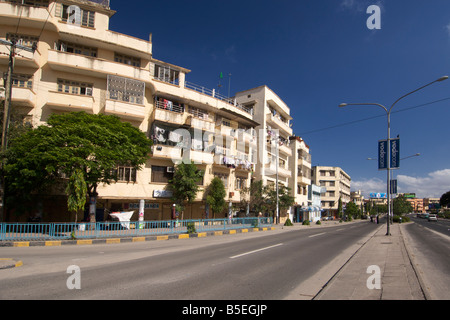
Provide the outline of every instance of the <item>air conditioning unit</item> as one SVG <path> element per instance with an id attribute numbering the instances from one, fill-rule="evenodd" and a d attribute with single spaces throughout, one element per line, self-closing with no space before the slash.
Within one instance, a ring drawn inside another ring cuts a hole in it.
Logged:
<path id="1" fill-rule="evenodd" d="M 167 172 L 170 173 L 174 173 L 175 172 L 175 168 L 173 167 L 167 167 Z"/>

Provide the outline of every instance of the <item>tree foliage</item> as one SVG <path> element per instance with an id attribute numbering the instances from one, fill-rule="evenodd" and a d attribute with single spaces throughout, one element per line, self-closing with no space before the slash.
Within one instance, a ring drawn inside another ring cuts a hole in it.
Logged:
<path id="1" fill-rule="evenodd" d="M 213 218 L 215 218 L 217 214 L 221 213 L 226 207 L 226 200 L 225 202 L 226 192 L 225 187 L 223 182 L 219 177 L 214 177 L 209 186 L 208 187 L 207 192 L 206 201 L 210 208 L 213 213 Z"/>
<path id="2" fill-rule="evenodd" d="M 193 162 L 189 163 L 182 162 L 176 166 L 174 176 L 169 182 L 169 188 L 173 194 L 172 198 L 176 205 L 177 211 L 184 211 L 184 202 L 192 203 L 196 198 L 199 188 L 198 184 L 201 180 L 204 174 L 203 170 L 199 170 Z"/>
<path id="3" fill-rule="evenodd" d="M 400 215 L 412 212 L 413 210 L 412 206 L 411 205 L 402 194 L 401 196 L 399 196 L 393 200 L 393 213 L 396 215 Z"/>
<path id="4" fill-rule="evenodd" d="M 353 202 L 348 202 L 345 209 L 345 215 L 348 217 L 356 218 L 360 216 L 360 210 L 357 205 Z"/>
<path id="5" fill-rule="evenodd" d="M 276 195 L 276 191 L 275 186 L 263 185 L 263 181 L 259 180 L 260 181 L 252 181 L 250 188 L 244 188 L 241 192 L 248 195 L 249 200 L 243 200 L 240 205 L 243 207 L 249 206 L 251 211 L 255 212 L 256 214 L 263 213 L 271 213 L 274 218 L 276 214 L 276 208 L 277 200 Z M 280 211 L 287 209 L 294 204 L 295 200 L 290 194 L 290 188 L 284 186 L 280 184 L 278 189 L 278 206 Z"/>
<path id="6" fill-rule="evenodd" d="M 442 207 L 446 207 L 450 206 L 450 191 L 449 191 L 445 193 L 441 196 L 440 200 L 440 204 Z"/>
<path id="7" fill-rule="evenodd" d="M 80 193 L 84 188 L 84 184 L 89 195 L 95 195 L 97 187 L 101 182 L 107 184 L 118 180 L 116 169 L 118 165 L 124 165 L 138 169 L 144 164 L 148 157 L 150 150 L 151 142 L 142 131 L 126 122 L 122 122 L 118 117 L 109 115 L 99 114 L 94 115 L 83 112 L 75 112 L 61 115 L 52 114 L 49 118 L 47 123 L 29 131 L 11 141 L 7 154 L 7 163 L 5 167 L 8 195 L 16 201 L 19 196 L 25 196 L 34 193 L 46 193 L 49 187 L 61 181 L 61 177 L 69 177 L 69 184 L 66 190 L 69 196 L 69 209 L 80 208 L 82 202 Z"/>

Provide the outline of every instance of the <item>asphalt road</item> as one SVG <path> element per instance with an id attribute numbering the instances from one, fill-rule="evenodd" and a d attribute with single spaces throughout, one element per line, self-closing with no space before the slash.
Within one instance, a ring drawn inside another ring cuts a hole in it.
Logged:
<path id="1" fill-rule="evenodd" d="M 0 248 L 0 256 L 6 256 L 23 261 L 23 267 L 0 271 L 0 299 L 28 299 L 55 300 L 59 299 L 182 300 L 267 300 L 288 299 L 299 294 L 310 300 L 377 228 L 376 224 L 365 221 L 354 223 L 345 223 L 330 227 L 295 230 L 286 228 L 271 231 L 190 239 L 86 246 L 11 248 Z M 67 273 L 68 267 L 74 265 L 80 268 L 79 278 L 73 282 L 72 273 Z M 67 281 L 80 284 L 80 289 L 68 290 Z"/>
<path id="2" fill-rule="evenodd" d="M 410 248 L 412 260 L 423 283 L 427 288 L 431 295 L 428 299 L 439 300 L 450 300 L 450 278 L 449 274 L 450 266 L 450 221 L 447 219 L 441 219 L 436 222 L 428 222 L 427 219 L 416 218 L 412 215 L 411 220 L 415 223 L 410 223 L 402 225 L 404 232 L 404 237 L 408 247 Z"/>

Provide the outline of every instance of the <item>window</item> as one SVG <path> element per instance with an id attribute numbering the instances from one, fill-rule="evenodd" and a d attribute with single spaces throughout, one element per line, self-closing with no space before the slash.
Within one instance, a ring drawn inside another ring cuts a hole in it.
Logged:
<path id="1" fill-rule="evenodd" d="M 33 81 L 33 77 L 32 75 L 20 74 L 13 74 L 13 86 L 16 87 L 21 88 L 25 88 L 32 89 Z"/>
<path id="2" fill-rule="evenodd" d="M 231 121 L 227 119 L 223 118 L 222 121 L 222 125 L 229 127 L 231 127 Z"/>
<path id="3" fill-rule="evenodd" d="M 36 7 L 48 7 L 49 5 L 49 0 L 24 0 L 26 1 L 20 0 L 13 0 L 3 1 L 3 0 L 0 2 L 7 2 L 15 4 L 19 4 L 21 5 L 23 4 Z"/>
<path id="4" fill-rule="evenodd" d="M 169 180 L 173 179 L 174 174 L 172 168 L 174 167 L 156 166 L 152 166 L 151 182 L 169 183 Z"/>
<path id="5" fill-rule="evenodd" d="M 38 43 L 39 42 L 39 38 L 36 36 L 35 36 L 20 34 L 7 33 L 6 38 L 8 40 L 14 40 L 19 44 L 23 46 L 29 47 L 31 48 L 32 47 L 34 43 Z"/>
<path id="6" fill-rule="evenodd" d="M 115 169 L 113 173 L 118 176 L 117 177 L 119 182 L 136 182 L 137 169 L 130 167 L 126 167 L 120 166 L 116 169 Z"/>
<path id="7" fill-rule="evenodd" d="M 116 53 L 115 54 L 114 61 L 117 62 L 124 64 L 130 65 L 136 67 L 141 67 L 141 60 L 142 59 L 129 56 L 123 55 Z"/>
<path id="8" fill-rule="evenodd" d="M 169 66 L 155 65 L 154 68 L 154 77 L 157 81 L 158 80 L 178 85 L 179 77 L 179 72 L 180 71 L 171 69 Z"/>
<path id="9" fill-rule="evenodd" d="M 236 184 L 235 189 L 238 190 L 245 188 L 247 185 L 247 178 L 241 177 L 236 177 Z"/>
<path id="10" fill-rule="evenodd" d="M 80 13 L 81 15 L 79 21 L 80 19 L 81 26 L 93 28 L 95 27 L 95 12 L 91 11 L 81 8 L 81 12 Z M 61 4 L 59 4 L 56 10 L 56 16 L 61 18 L 63 22 L 67 22 L 69 18 L 74 16 L 74 12 L 68 13 L 68 11 L 69 5 Z"/>
<path id="11" fill-rule="evenodd" d="M 228 179 L 229 175 L 227 174 L 215 172 L 213 173 L 214 177 L 217 177 L 221 179 L 224 184 L 225 188 L 228 188 Z"/>
<path id="12" fill-rule="evenodd" d="M 77 82 L 68 80 L 58 79 L 58 92 L 81 95 L 92 96 L 93 90 L 93 85 L 91 84 Z"/>
<path id="13" fill-rule="evenodd" d="M 117 76 L 109 75 L 107 80 L 108 86 L 107 90 L 108 94 L 108 99 L 116 100 L 138 104 L 144 104 L 145 82 L 140 81 L 121 77 Z"/>
<path id="14" fill-rule="evenodd" d="M 55 43 L 55 50 L 83 55 L 90 57 L 97 57 L 97 48 L 89 47 L 62 41 L 60 41 Z"/>
<path id="15" fill-rule="evenodd" d="M 208 119 L 208 112 L 206 111 L 195 107 L 189 106 L 188 112 L 194 116 L 195 117 L 206 120 Z"/>

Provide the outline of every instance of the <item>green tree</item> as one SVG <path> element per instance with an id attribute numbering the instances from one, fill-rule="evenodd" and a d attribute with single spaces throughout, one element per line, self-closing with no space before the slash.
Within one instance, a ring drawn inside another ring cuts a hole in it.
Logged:
<path id="1" fill-rule="evenodd" d="M 345 215 L 348 217 L 356 218 L 358 217 L 360 212 L 358 207 L 354 202 L 350 202 L 346 204 Z"/>
<path id="2" fill-rule="evenodd" d="M 185 208 L 185 202 L 192 203 L 196 198 L 199 188 L 198 184 L 201 180 L 204 175 L 203 171 L 198 169 L 193 162 L 187 164 L 182 162 L 175 167 L 175 172 L 173 178 L 169 182 L 168 188 L 172 191 L 173 195 L 172 198 L 176 205 L 176 210 L 179 212 L 183 212 Z"/>
<path id="3" fill-rule="evenodd" d="M 226 207 L 226 200 L 225 202 L 226 192 L 225 187 L 223 182 L 219 177 L 214 177 L 209 186 L 207 190 L 207 194 L 206 201 L 210 207 L 213 213 L 213 218 L 215 218 L 217 214 L 222 212 Z"/>
<path id="4" fill-rule="evenodd" d="M 342 218 L 343 212 L 343 207 L 341 197 L 339 197 L 338 204 L 338 217 L 341 218 Z"/>
<path id="5" fill-rule="evenodd" d="M 446 207 L 450 206 L 450 191 L 449 191 L 445 193 L 441 196 L 440 200 L 440 204 L 442 207 Z"/>
<path id="6" fill-rule="evenodd" d="M 393 213 L 396 215 L 400 215 L 408 213 L 413 211 L 413 209 L 411 205 L 402 194 L 401 196 L 399 196 L 393 200 Z"/>
<path id="7" fill-rule="evenodd" d="M 74 112 L 60 115 L 53 114 L 49 118 L 46 125 L 39 126 L 12 140 L 7 153 L 7 163 L 5 167 L 8 194 L 15 202 L 34 193 L 47 193 L 48 188 L 61 181 L 61 177 L 65 176 L 72 179 L 66 189 L 68 193 L 69 209 L 80 208 L 83 201 L 79 193 L 85 182 L 88 196 L 94 199 L 94 205 L 97 197 L 97 186 L 101 183 L 109 184 L 118 180 L 116 169 L 118 165 L 125 165 L 139 170 L 149 157 L 151 142 L 142 131 L 126 122 L 122 122 L 118 117 L 109 115 L 99 114 L 94 115 L 83 112 Z M 95 212 L 91 212 L 91 222 L 95 221 Z"/>
<path id="8" fill-rule="evenodd" d="M 87 189 L 87 185 L 84 179 L 83 173 L 80 169 L 76 169 L 72 174 L 69 179 L 66 189 L 66 193 L 68 196 L 68 207 L 69 211 L 73 211 L 75 214 L 75 222 L 77 222 L 77 214 L 79 210 L 83 210 L 86 202 Z"/>
<path id="9" fill-rule="evenodd" d="M 252 181 L 249 188 L 243 188 L 240 193 L 247 196 L 241 201 L 240 205 L 241 209 L 247 210 L 246 209 L 248 205 L 250 211 L 254 212 L 258 216 L 259 212 L 263 213 L 267 211 L 266 199 L 266 195 L 267 187 L 264 187 L 262 179 L 257 181 Z"/>

